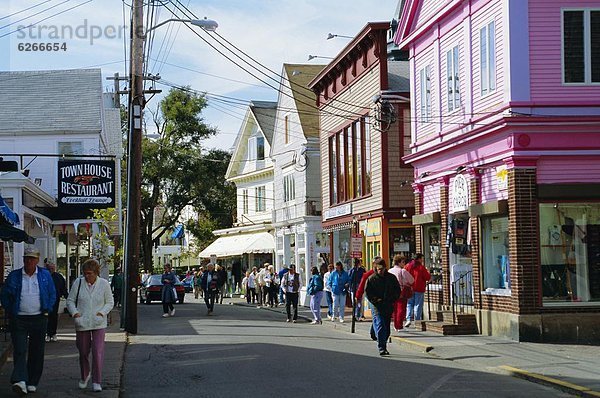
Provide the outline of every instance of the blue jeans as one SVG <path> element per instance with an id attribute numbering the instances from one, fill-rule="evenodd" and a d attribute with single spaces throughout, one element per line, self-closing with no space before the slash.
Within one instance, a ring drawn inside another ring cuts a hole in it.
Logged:
<path id="1" fill-rule="evenodd" d="M 48 317 L 44 315 L 33 315 L 29 316 L 17 316 L 11 319 L 11 336 L 13 347 L 13 371 L 11 377 L 11 383 L 25 381 L 27 385 L 37 386 L 40 380 L 42 374 L 44 362 L 45 339 L 47 328 Z"/>
<path id="2" fill-rule="evenodd" d="M 412 317 L 415 320 L 422 320 L 422 314 L 424 299 L 424 292 L 414 292 L 413 296 L 407 301 L 407 306 L 406 321 L 410 321 Z M 414 317 L 413 315 L 414 312 Z"/>
<path id="3" fill-rule="evenodd" d="M 387 346 L 387 342 L 390 336 L 390 331 L 391 315 L 382 315 L 374 306 L 372 307 L 373 313 L 373 325 L 374 331 L 377 337 L 377 342 L 379 351 L 382 352 L 386 350 Z"/>
<path id="4" fill-rule="evenodd" d="M 336 295 L 334 293 L 333 298 L 333 316 L 339 316 L 339 319 L 342 320 L 344 319 L 344 311 L 346 299 L 346 294 L 342 294 Z"/>
<path id="5" fill-rule="evenodd" d="M 331 292 L 330 291 L 326 291 L 325 293 L 328 307 L 327 315 L 331 317 L 332 315 L 333 317 L 333 297 Z"/>

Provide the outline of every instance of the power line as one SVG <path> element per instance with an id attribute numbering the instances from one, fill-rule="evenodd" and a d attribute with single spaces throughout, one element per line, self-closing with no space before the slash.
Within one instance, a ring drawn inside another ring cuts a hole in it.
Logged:
<path id="1" fill-rule="evenodd" d="M 58 4 L 56 4 L 36 13 L 25 17 L 7 24 L 0 27 L 0 29 L 3 29 L 7 27 L 30 18 L 41 14 L 47 11 L 57 7 L 61 5 L 70 1 L 71 0 L 66 0 Z"/>
<path id="2" fill-rule="evenodd" d="M 8 15 L 0 18 L 0 20 L 1 20 L 12 17 L 13 16 L 29 10 L 37 7 L 44 4 L 54 0 L 47 0 L 45 1 L 44 1 L 14 13 Z"/>

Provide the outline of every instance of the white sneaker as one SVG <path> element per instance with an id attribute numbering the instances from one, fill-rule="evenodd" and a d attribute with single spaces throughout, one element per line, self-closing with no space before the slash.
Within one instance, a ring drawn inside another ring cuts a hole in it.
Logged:
<path id="1" fill-rule="evenodd" d="M 27 393 L 27 387 L 25 382 L 24 381 L 20 381 L 20 382 L 13 383 L 12 390 L 16 393 L 20 395 L 26 395 Z"/>
<path id="2" fill-rule="evenodd" d="M 175 309 L 172 309 L 169 314 L 170 316 L 174 316 L 175 314 Z"/>
<path id="3" fill-rule="evenodd" d="M 168 314 L 170 313 L 165 313 L 161 316 L 164 318 L 171 316 Z"/>
<path id="4" fill-rule="evenodd" d="M 93 383 L 92 386 L 94 392 L 101 392 L 102 390 L 101 384 L 97 383 Z"/>
<path id="5" fill-rule="evenodd" d="M 45 338 L 45 342 L 50 342 L 51 341 L 51 337 L 50 336 L 46 336 Z"/>
<path id="6" fill-rule="evenodd" d="M 411 324 L 411 322 L 412 321 L 408 320 L 404 323 L 404 327 L 408 328 Z"/>
<path id="7" fill-rule="evenodd" d="M 80 380 L 78 384 L 78 385 L 80 389 L 84 389 L 87 388 L 88 383 L 91 377 L 91 372 L 90 372 L 85 380 Z"/>
<path id="8" fill-rule="evenodd" d="M 58 338 L 57 340 L 57 335 L 52 335 L 54 336 L 51 336 L 50 340 L 53 342 L 57 342 Z"/>
<path id="9" fill-rule="evenodd" d="M 27 391 L 30 393 L 35 393 L 37 391 L 37 387 L 32 385 L 28 385 L 27 387 Z"/>
<path id="10" fill-rule="evenodd" d="M 314 324 L 312 325 L 319 323 L 315 320 L 314 320 L 310 323 L 312 324 Z"/>
<path id="11" fill-rule="evenodd" d="M 344 323 L 345 322 L 344 319 L 340 318 L 339 321 L 340 323 Z"/>

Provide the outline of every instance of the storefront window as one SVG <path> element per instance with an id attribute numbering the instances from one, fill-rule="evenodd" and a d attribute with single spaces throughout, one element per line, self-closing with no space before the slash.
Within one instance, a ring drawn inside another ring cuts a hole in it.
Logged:
<path id="1" fill-rule="evenodd" d="M 297 236 L 297 248 L 300 249 L 304 249 L 305 247 L 305 234 L 303 233 L 298 233 Z"/>
<path id="2" fill-rule="evenodd" d="M 394 255 L 398 254 L 403 255 L 410 258 L 416 253 L 415 232 L 413 227 L 408 228 L 397 228 L 389 229 L 389 243 L 390 253 L 389 258 L 393 259 Z"/>
<path id="3" fill-rule="evenodd" d="M 508 217 L 498 217 L 494 218 L 481 218 L 482 230 L 482 264 L 484 280 L 483 288 L 487 290 L 496 289 L 510 289 L 510 283 L 509 245 L 508 224 Z"/>
<path id="4" fill-rule="evenodd" d="M 424 251 L 425 265 L 430 271 L 432 277 L 431 282 L 433 284 L 440 284 L 441 282 L 442 269 L 441 262 L 441 244 L 440 237 L 441 225 L 428 225 L 423 228 L 424 238 Z"/>
<path id="5" fill-rule="evenodd" d="M 351 267 L 350 246 L 351 232 L 350 228 L 345 230 L 337 231 L 334 232 L 334 246 L 333 250 L 334 256 L 334 262 L 341 261 L 346 269 L 348 269 Z"/>
<path id="6" fill-rule="evenodd" d="M 300 274 L 300 277 L 302 281 L 304 286 L 307 286 L 308 282 L 306 278 L 307 274 L 308 276 L 309 274 L 305 268 L 306 267 L 305 260 L 305 254 L 299 254 L 299 259 L 298 264 L 296 268 Z"/>
<path id="7" fill-rule="evenodd" d="M 572 303 L 600 301 L 600 203 L 541 203 L 540 208 L 540 256 L 542 272 L 542 291 L 544 303 L 571 302 Z"/>
<path id="8" fill-rule="evenodd" d="M 295 259 L 296 248 L 295 239 L 295 234 L 291 234 L 287 236 L 289 240 L 288 255 L 287 260 L 287 264 L 295 264 L 296 260 Z"/>
<path id="9" fill-rule="evenodd" d="M 316 235 L 316 239 L 315 243 L 317 248 L 327 248 L 329 245 L 329 234 L 325 232 L 317 232 Z"/>

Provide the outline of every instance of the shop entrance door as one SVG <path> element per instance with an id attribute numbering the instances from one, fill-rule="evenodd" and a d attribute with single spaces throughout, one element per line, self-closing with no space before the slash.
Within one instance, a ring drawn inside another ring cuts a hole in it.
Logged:
<path id="1" fill-rule="evenodd" d="M 373 261 L 376 256 L 381 256 L 381 243 L 378 241 L 374 241 L 372 242 L 367 242 L 366 247 L 367 248 L 366 253 L 366 261 L 365 268 L 368 269 L 372 269 L 372 265 Z"/>

